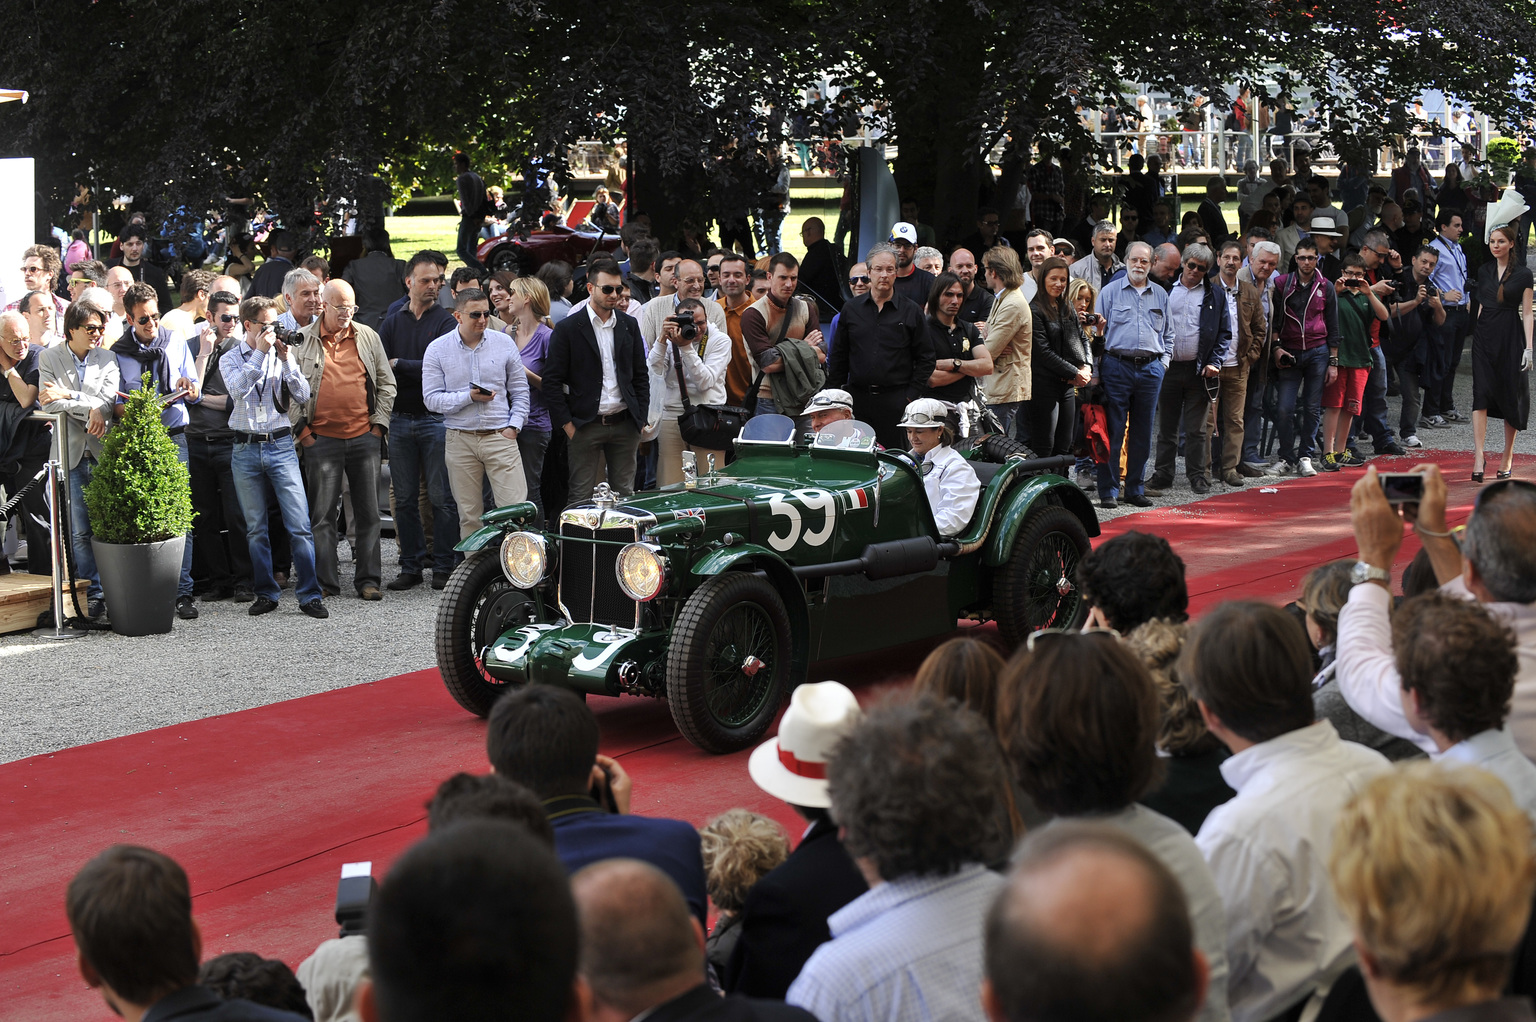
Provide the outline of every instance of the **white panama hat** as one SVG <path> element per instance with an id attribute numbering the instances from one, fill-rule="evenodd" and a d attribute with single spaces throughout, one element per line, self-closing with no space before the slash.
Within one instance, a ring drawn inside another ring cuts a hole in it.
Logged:
<path id="1" fill-rule="evenodd" d="M 779 725 L 778 736 L 755 749 L 749 759 L 749 775 L 762 790 L 793 805 L 820 808 L 830 808 L 826 770 L 828 759 L 837 742 L 852 730 L 864 715 L 853 693 L 841 683 L 828 681 L 798 686 Z"/>

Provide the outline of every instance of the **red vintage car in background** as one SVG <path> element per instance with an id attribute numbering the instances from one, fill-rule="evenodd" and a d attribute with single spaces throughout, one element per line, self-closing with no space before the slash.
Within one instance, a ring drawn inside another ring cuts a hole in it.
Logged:
<path id="1" fill-rule="evenodd" d="M 616 233 L 599 234 L 596 230 L 556 226 L 519 234 L 515 227 L 502 236 L 481 242 L 477 250 L 477 259 L 492 271 L 511 270 L 521 275 L 533 275 L 544 263 L 559 260 L 576 267 L 585 261 L 594 248 L 611 252 L 619 247 L 620 241 Z M 582 223 L 593 203 L 589 200 L 575 202 L 567 217 L 570 222 Z"/>

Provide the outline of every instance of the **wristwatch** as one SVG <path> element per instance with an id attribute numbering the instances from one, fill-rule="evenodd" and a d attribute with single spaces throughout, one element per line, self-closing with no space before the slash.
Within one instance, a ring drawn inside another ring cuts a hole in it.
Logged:
<path id="1" fill-rule="evenodd" d="M 953 372 L 960 372 L 962 367 L 962 360 L 954 357 L 952 360 Z"/>
<path id="2" fill-rule="evenodd" d="M 1350 577 L 1352 585 L 1357 585 L 1373 581 L 1379 581 L 1385 583 L 1390 581 L 1391 575 L 1389 570 L 1373 566 L 1363 561 L 1356 561 L 1352 569 Z"/>

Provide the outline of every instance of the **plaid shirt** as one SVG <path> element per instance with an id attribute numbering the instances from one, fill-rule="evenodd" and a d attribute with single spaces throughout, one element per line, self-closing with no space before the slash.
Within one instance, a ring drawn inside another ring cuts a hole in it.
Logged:
<path id="1" fill-rule="evenodd" d="M 291 402 L 302 404 L 309 399 L 309 384 L 296 362 L 291 347 L 286 361 L 280 362 L 273 351 L 262 352 L 253 348 L 246 339 L 221 356 L 220 368 L 230 401 L 229 428 L 236 431 L 250 433 L 271 433 L 290 426 L 289 416 L 275 408 L 275 397 L 284 381 L 288 385 Z"/>
<path id="2" fill-rule="evenodd" d="M 979 995 L 983 962 L 984 917 L 1006 880 L 979 864 L 970 864 L 949 876 L 910 876 L 878 885 L 834 913 L 827 921 L 834 939 L 818 947 L 788 991 L 786 1002 L 810 1011 L 822 1022 L 921 1022 L 970 1019 L 985 1022 Z"/>

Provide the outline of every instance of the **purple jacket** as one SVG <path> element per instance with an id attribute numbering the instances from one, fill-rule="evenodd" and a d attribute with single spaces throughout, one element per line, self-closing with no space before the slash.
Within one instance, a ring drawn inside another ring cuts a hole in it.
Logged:
<path id="1" fill-rule="evenodd" d="M 1301 283 L 1299 273 L 1284 274 L 1276 276 L 1275 307 L 1280 316 L 1278 335 L 1280 346 L 1291 350 L 1304 350 L 1326 345 L 1337 348 L 1340 338 L 1337 317 L 1337 296 L 1332 284 L 1319 272 L 1314 274 L 1310 286 Z M 1293 307 L 1293 299 L 1298 290 L 1310 287 L 1303 316 L 1299 317 Z"/>

